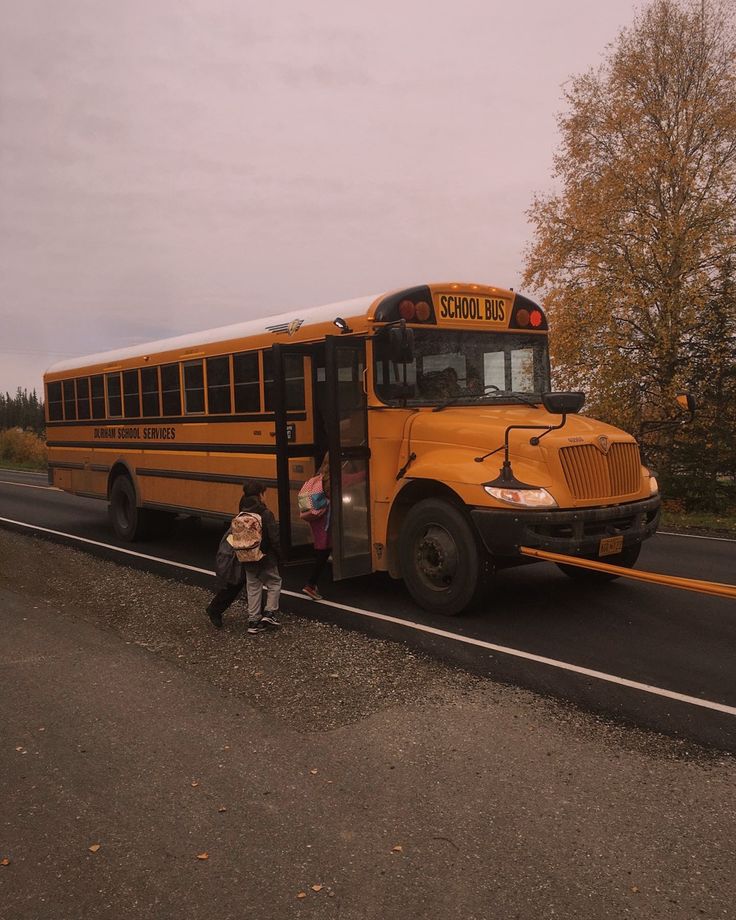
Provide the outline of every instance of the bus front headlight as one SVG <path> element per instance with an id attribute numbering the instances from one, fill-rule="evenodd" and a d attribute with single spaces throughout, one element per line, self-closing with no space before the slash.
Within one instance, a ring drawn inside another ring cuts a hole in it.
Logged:
<path id="1" fill-rule="evenodd" d="M 501 488 L 492 486 L 484 486 L 484 490 L 492 497 L 504 503 L 519 507 L 536 508 L 552 508 L 557 507 L 557 502 L 545 488 L 527 489 Z"/>
<path id="2" fill-rule="evenodd" d="M 655 495 L 659 492 L 657 480 L 654 475 L 650 474 L 649 481 L 650 495 Z"/>

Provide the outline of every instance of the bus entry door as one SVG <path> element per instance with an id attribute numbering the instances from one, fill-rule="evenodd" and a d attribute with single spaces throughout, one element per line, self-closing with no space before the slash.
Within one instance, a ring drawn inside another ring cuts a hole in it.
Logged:
<path id="1" fill-rule="evenodd" d="M 297 501 L 298 492 L 305 481 L 314 475 L 315 453 L 313 414 L 310 393 L 312 347 L 308 345 L 275 344 L 264 356 L 266 399 L 266 408 L 274 410 L 278 512 L 283 557 L 286 561 L 307 558 L 313 551 L 310 528 L 300 519 Z"/>
<path id="2" fill-rule="evenodd" d="M 372 572 L 369 500 L 369 457 L 367 422 L 367 403 L 363 385 L 365 366 L 365 340 L 338 336 L 327 336 L 325 342 L 325 382 L 326 416 L 330 461 L 332 553 L 333 559 L 333 576 L 336 580 Z"/>

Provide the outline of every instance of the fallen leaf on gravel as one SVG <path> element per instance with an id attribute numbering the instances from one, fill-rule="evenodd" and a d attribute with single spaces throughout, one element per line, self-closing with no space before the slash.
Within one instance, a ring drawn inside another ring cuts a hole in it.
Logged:
<path id="1" fill-rule="evenodd" d="M 226 807 L 225 806 L 221 806 L 217 809 L 219 813 L 223 813 L 227 811 Z"/>
<path id="2" fill-rule="evenodd" d="M 392 852 L 398 853 L 403 852 L 403 847 L 400 845 L 396 845 L 392 848 Z"/>
<path id="3" fill-rule="evenodd" d="M 38 731 L 41 732 L 45 731 L 45 726 L 44 728 L 43 726 L 38 728 Z"/>
<path id="4" fill-rule="evenodd" d="M 307 896 L 306 892 L 302 891 L 300 891 L 296 896 L 297 899 L 303 899 L 307 897 Z"/>
<path id="5" fill-rule="evenodd" d="M 102 846 L 98 843 L 92 845 L 88 848 L 90 852 L 95 853 L 99 851 L 101 847 Z"/>
<path id="6" fill-rule="evenodd" d="M 209 856 L 207 852 L 202 852 L 204 853 L 197 854 L 196 858 L 203 861 L 209 859 Z"/>
<path id="7" fill-rule="evenodd" d="M 15 748 L 16 752 L 25 752 L 23 747 L 22 746 L 18 746 Z"/>
<path id="8" fill-rule="evenodd" d="M 330 673 L 329 676 L 331 678 L 339 678 L 339 674 L 335 672 L 336 673 Z"/>
<path id="9" fill-rule="evenodd" d="M 191 784 L 191 786 L 196 788 L 197 787 L 199 786 L 199 782 L 197 781 L 192 781 Z"/>
<path id="10" fill-rule="evenodd" d="M 317 769 L 311 769 L 310 772 L 310 774 L 315 775 L 319 772 L 318 771 Z"/>
<path id="11" fill-rule="evenodd" d="M 0 865 L 2 866 L 6 866 L 10 865 L 11 861 L 8 857 L 4 857 L 1 861 L 0 859 Z"/>
<path id="12" fill-rule="evenodd" d="M 639 888 L 638 886 L 634 885 L 631 887 L 631 891 L 634 893 L 638 893 L 640 889 Z"/>
<path id="13" fill-rule="evenodd" d="M 315 884 L 311 886 L 311 890 L 317 892 L 321 891 L 324 886 L 321 884 Z"/>

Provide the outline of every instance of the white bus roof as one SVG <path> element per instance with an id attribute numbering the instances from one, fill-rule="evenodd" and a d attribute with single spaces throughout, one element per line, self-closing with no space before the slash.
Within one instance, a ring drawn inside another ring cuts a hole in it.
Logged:
<path id="1" fill-rule="evenodd" d="M 309 325 L 330 322 L 340 316 L 346 319 L 367 313 L 370 306 L 380 295 L 372 295 L 301 310 L 297 309 L 288 312 L 164 339 L 58 362 L 48 368 L 45 374 L 54 374 L 93 366 L 114 364 L 129 359 L 155 353 L 190 349 L 199 346 L 248 337 L 268 331 L 268 327 L 288 323 L 294 320 L 302 320 L 304 325 Z"/>

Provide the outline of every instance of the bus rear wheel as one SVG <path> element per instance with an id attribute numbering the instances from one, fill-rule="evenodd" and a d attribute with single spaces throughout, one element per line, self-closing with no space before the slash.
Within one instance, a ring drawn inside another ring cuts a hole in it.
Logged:
<path id="1" fill-rule="evenodd" d="M 411 595 L 422 607 L 430 612 L 451 616 L 459 614 L 475 600 L 481 584 L 481 571 L 480 550 L 472 527 L 460 509 L 441 499 L 424 499 L 413 506 L 407 514 L 401 530 L 399 551 L 401 574 Z"/>
<path id="2" fill-rule="evenodd" d="M 622 576 L 617 574 L 599 571 L 561 563 L 557 563 L 559 569 L 570 578 L 578 582 L 589 583 L 599 583 L 613 580 Z M 641 543 L 624 549 L 621 553 L 603 557 L 592 556 L 581 557 L 588 559 L 626 568 L 632 568 L 640 555 Z"/>
<path id="3" fill-rule="evenodd" d="M 135 491 L 132 481 L 127 475 L 120 475 L 114 480 L 110 494 L 109 512 L 114 531 L 119 538 L 127 542 L 131 542 L 144 538 L 147 532 L 149 521 L 146 511 L 137 507 Z"/>

